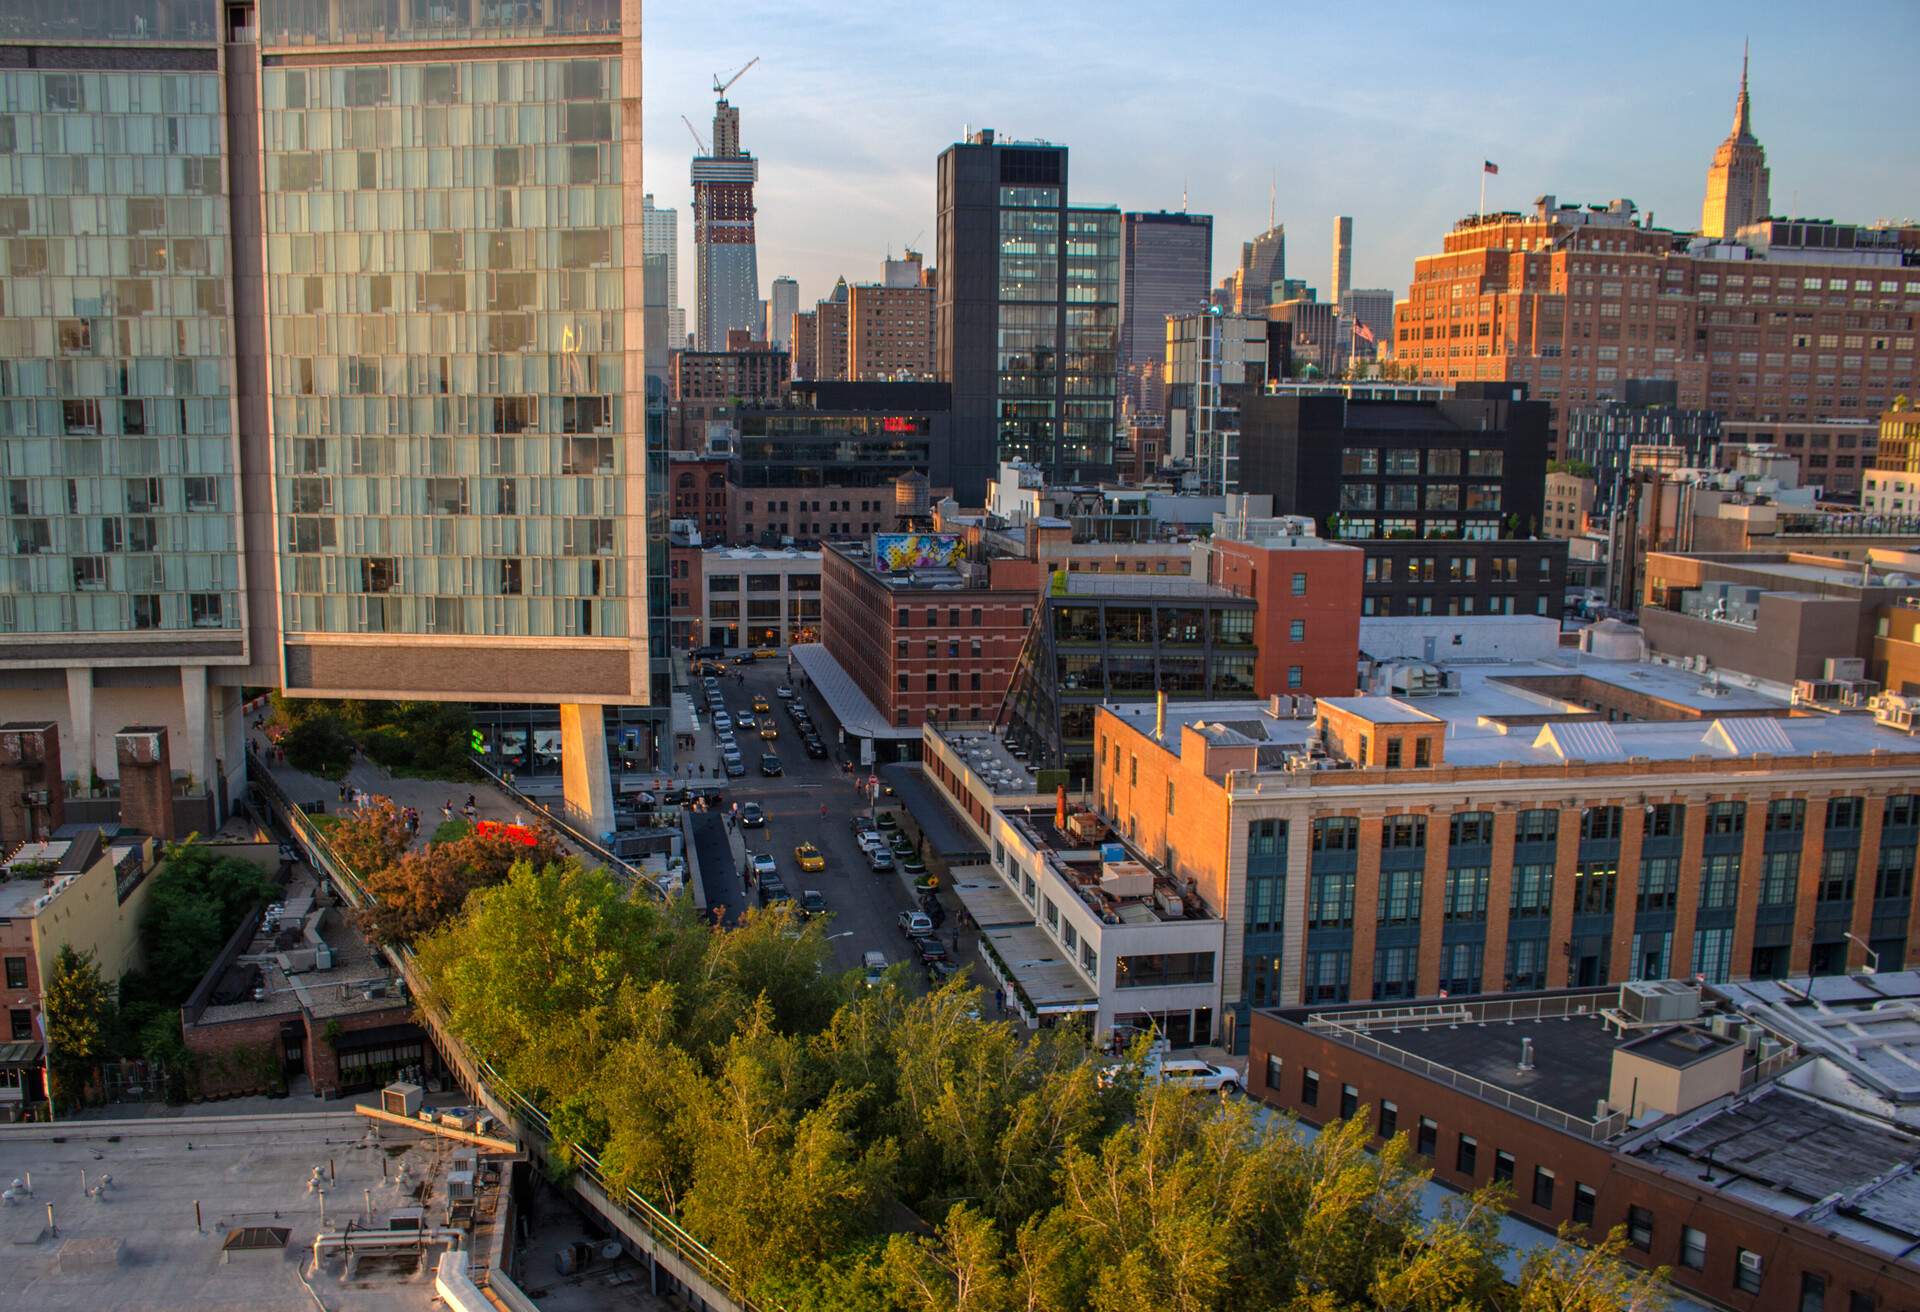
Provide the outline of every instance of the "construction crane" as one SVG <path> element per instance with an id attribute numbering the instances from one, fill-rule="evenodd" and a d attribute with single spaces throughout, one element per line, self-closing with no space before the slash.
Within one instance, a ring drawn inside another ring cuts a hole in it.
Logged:
<path id="1" fill-rule="evenodd" d="M 683 114 L 681 118 L 694 140 L 701 156 L 708 156 L 710 152 L 706 144 L 700 136 L 695 125 Z"/>
<path id="2" fill-rule="evenodd" d="M 760 56 L 756 56 L 743 66 L 723 83 L 719 73 L 714 74 L 713 89 L 716 96 L 723 98 L 730 87 L 735 83 L 760 60 Z"/>

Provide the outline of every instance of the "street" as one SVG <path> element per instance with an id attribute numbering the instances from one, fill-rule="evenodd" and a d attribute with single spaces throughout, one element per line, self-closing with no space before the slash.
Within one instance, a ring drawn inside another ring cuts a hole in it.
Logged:
<path id="1" fill-rule="evenodd" d="M 860 967 L 863 952 L 878 948 L 891 964 L 906 957 L 909 945 L 895 924 L 898 913 L 918 906 L 909 878 L 898 870 L 875 874 L 855 842 L 849 820 L 868 806 L 856 783 L 867 776 L 846 773 L 836 759 L 837 744 L 827 739 L 830 756 L 817 760 L 807 757 L 801 739 L 775 690 L 790 680 L 784 659 L 746 663 L 742 682 L 731 671 L 721 681 L 729 712 L 737 720 L 743 710 L 762 722 L 766 717 L 750 710 L 756 694 L 768 700 L 779 737 L 764 744 L 752 730 L 737 735 L 749 774 L 727 781 L 726 809 L 756 801 L 768 817 L 765 826 L 739 829 L 749 853 L 771 853 L 783 881 L 796 899 L 807 889 L 819 890 L 832 913 L 827 933 L 837 935 L 830 944 L 837 964 L 845 970 Z M 710 905 L 727 904 L 729 920 L 756 898 L 734 868 L 721 815 L 696 816 L 695 841 Z M 801 842 L 812 842 L 827 859 L 824 873 L 802 874 L 793 853 Z M 958 961 L 972 964 L 971 982 L 992 986 L 972 950 L 973 935 L 962 935 Z M 761 750 L 772 749 L 781 759 L 784 775 L 771 779 L 758 774 Z M 712 740 L 700 679 L 690 681 L 701 714 L 702 749 Z M 810 695 L 794 687 L 820 726 L 824 714 Z M 941 937 L 951 945 L 955 919 L 950 908 Z M 924 981 L 924 974 L 915 961 L 909 981 Z"/>

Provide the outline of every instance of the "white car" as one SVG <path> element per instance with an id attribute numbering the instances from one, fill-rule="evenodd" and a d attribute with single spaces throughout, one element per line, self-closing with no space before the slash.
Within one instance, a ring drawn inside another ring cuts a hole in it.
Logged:
<path id="1" fill-rule="evenodd" d="M 774 857 L 765 853 L 755 853 L 750 858 L 750 867 L 756 878 L 762 878 L 777 875 L 777 867 Z"/>
<path id="2" fill-rule="evenodd" d="M 1197 1060 L 1169 1060 L 1159 1064 L 1159 1078 L 1172 1087 L 1225 1092 L 1239 1092 L 1242 1077 L 1234 1069 Z"/>
<path id="3" fill-rule="evenodd" d="M 726 734 L 731 732 L 734 728 L 734 722 L 731 716 L 724 712 L 718 712 L 712 718 L 713 727 L 717 733 Z"/>
<path id="4" fill-rule="evenodd" d="M 863 955 L 863 978 L 867 987 L 878 987 L 884 980 L 888 964 L 885 954 L 876 950 L 868 950 Z"/>

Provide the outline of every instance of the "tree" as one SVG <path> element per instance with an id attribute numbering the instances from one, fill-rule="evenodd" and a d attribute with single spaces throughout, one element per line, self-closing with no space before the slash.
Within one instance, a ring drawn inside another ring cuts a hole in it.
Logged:
<path id="1" fill-rule="evenodd" d="M 387 797 L 377 797 L 367 804 L 346 812 L 326 835 L 327 844 L 363 880 L 394 864 L 410 846 L 411 836 L 404 810 Z"/>
<path id="2" fill-rule="evenodd" d="M 331 779 L 343 778 L 352 765 L 353 740 L 337 715 L 309 714 L 291 723 L 279 739 L 286 752 L 288 763 L 296 769 Z"/>
<path id="3" fill-rule="evenodd" d="M 435 931 L 459 912 L 471 891 L 501 883 L 519 860 L 541 867 L 555 860 L 559 851 L 552 834 L 542 830 L 531 848 L 501 836 L 470 833 L 451 842 L 437 842 L 422 851 L 409 851 L 363 877 L 363 885 L 375 900 L 355 914 L 362 931 L 384 945 L 411 942 Z"/>
<path id="4" fill-rule="evenodd" d="M 565 860 L 540 866 L 517 862 L 504 882 L 469 895 L 463 915 L 417 945 L 417 960 L 431 999 L 443 1008 L 453 1031 L 524 1091 L 565 1095 L 587 1086 L 612 1045 L 624 1037 L 636 994 L 654 974 L 658 952 L 653 933 L 662 913 L 620 889 L 606 871 Z"/>
<path id="5" fill-rule="evenodd" d="M 1562 1226 L 1559 1245 L 1537 1247 L 1522 1264 L 1514 1312 L 1660 1312 L 1668 1302 L 1662 1287 L 1669 1269 L 1634 1270 L 1622 1259 L 1627 1243 L 1624 1227 L 1616 1227 L 1600 1244 L 1589 1247 L 1580 1243 L 1571 1226 Z"/>
<path id="6" fill-rule="evenodd" d="M 276 885 L 264 872 L 242 860 L 217 855 L 207 845 L 191 841 L 168 848 L 154 875 L 140 929 L 145 968 L 142 988 L 122 990 L 125 994 L 157 997 L 170 1007 L 176 1007 L 187 997 L 239 924 L 276 891 Z"/>
<path id="7" fill-rule="evenodd" d="M 62 945 L 44 991 L 48 1059 L 58 1103 L 73 1104 L 83 1093 L 98 1062 L 106 1056 L 105 1040 L 113 1009 L 112 996 L 91 953 L 78 953 L 69 945 Z"/>

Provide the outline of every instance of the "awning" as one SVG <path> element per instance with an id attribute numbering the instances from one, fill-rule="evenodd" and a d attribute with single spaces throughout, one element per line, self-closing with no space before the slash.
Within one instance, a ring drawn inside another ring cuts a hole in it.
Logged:
<path id="1" fill-rule="evenodd" d="M 949 866 L 985 864 L 990 857 L 983 843 L 938 786 L 930 782 L 918 763 L 891 763 L 878 768 L 878 775 L 894 788 L 896 794 L 918 824 L 932 850 Z"/>
<path id="2" fill-rule="evenodd" d="M 691 735 L 696 732 L 697 724 L 693 703 L 689 693 L 683 691 L 672 694 L 671 721 L 673 734 L 683 736 Z"/>
<path id="3" fill-rule="evenodd" d="M 814 688 L 826 702 L 839 725 L 848 734 L 877 740 L 918 741 L 922 733 L 918 727 L 893 725 L 822 644 L 795 644 L 789 650 Z"/>
<path id="4" fill-rule="evenodd" d="M 1002 966 L 1031 1005 L 1034 1012 L 1041 1015 L 1098 1011 L 1098 999 L 1093 989 L 1066 958 L 1064 949 L 1038 928 L 1029 924 L 984 930 L 981 943 Z"/>
<path id="5" fill-rule="evenodd" d="M 974 871 L 957 872 L 949 879 L 947 887 L 957 897 L 968 914 L 984 929 L 1033 923 L 1033 911 L 992 872 L 990 866 Z"/>
<path id="6" fill-rule="evenodd" d="M 9 1068 L 35 1066 L 42 1064 L 42 1045 L 38 1040 L 30 1041 L 11 1041 L 0 1043 L 0 1068 Z"/>
<path id="7" fill-rule="evenodd" d="M 364 1051 L 393 1045 L 426 1041 L 427 1035 L 418 1025 L 409 1022 L 343 1032 L 331 1044 L 336 1052 Z"/>

